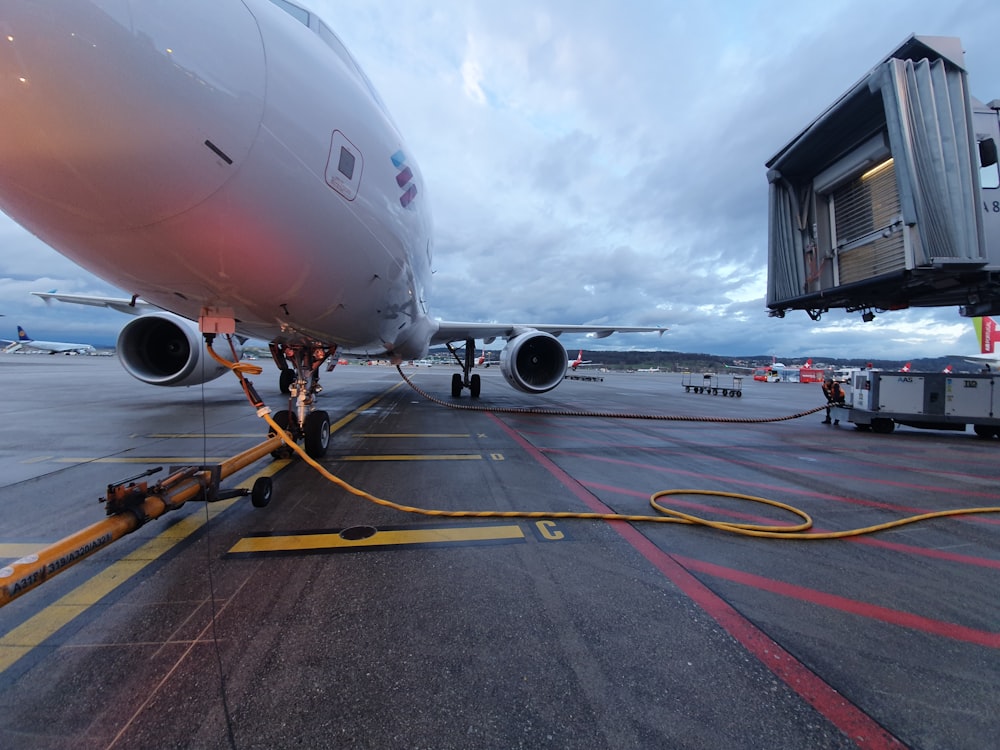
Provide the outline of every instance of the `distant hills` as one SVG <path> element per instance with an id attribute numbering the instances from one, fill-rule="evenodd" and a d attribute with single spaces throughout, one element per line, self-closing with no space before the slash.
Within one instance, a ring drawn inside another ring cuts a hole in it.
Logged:
<path id="1" fill-rule="evenodd" d="M 585 350 L 584 357 L 595 362 L 601 362 L 614 369 L 634 369 L 656 367 L 668 371 L 722 371 L 728 365 L 737 365 L 750 367 L 768 365 L 774 360 L 789 365 L 804 364 L 807 358 L 795 357 L 785 358 L 781 356 L 762 355 L 731 357 L 701 353 L 690 353 L 670 351 L 599 351 L 589 352 Z M 825 358 L 813 357 L 813 366 L 834 368 L 871 365 L 877 368 L 887 370 L 901 369 L 909 360 L 912 371 L 939 372 L 949 365 L 956 371 L 978 371 L 979 367 L 958 356 L 906 360 Z"/>
<path id="2" fill-rule="evenodd" d="M 591 351 L 584 350 L 584 359 L 606 366 L 610 369 L 640 369 L 658 368 L 664 371 L 682 372 L 687 371 L 724 371 L 727 365 L 735 365 L 752 367 L 770 364 L 773 360 L 770 354 L 732 357 L 702 353 L 691 353 L 672 351 L 640 351 L 636 350 L 620 351 L 609 350 Z M 961 356 L 933 357 L 908 360 L 823 358 L 813 357 L 813 365 L 833 368 L 870 365 L 883 370 L 901 369 L 909 360 L 912 371 L 939 372 L 949 365 L 956 371 L 974 372 L 982 369 Z M 776 361 L 789 365 L 804 364 L 807 358 L 775 356 Z M 435 349 L 432 354 L 447 353 L 443 348 L 440 353 Z"/>

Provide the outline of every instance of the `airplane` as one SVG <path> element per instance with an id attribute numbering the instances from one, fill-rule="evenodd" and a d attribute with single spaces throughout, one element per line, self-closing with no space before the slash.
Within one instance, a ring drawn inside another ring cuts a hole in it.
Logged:
<path id="1" fill-rule="evenodd" d="M 588 360 L 583 360 L 583 351 L 584 350 L 580 349 L 576 358 L 568 361 L 568 367 L 574 371 L 582 365 L 588 365 L 592 362 Z"/>
<path id="2" fill-rule="evenodd" d="M 157 385 L 195 385 L 225 370 L 205 360 L 202 344 L 235 361 L 247 336 L 267 341 L 289 404 L 272 418 L 304 442 L 309 455 L 324 456 L 329 439 L 329 415 L 316 407 L 320 366 L 344 354 L 383 357 L 396 363 L 424 357 L 431 345 L 465 342 L 463 371 L 452 376 L 452 396 L 480 396 L 480 376 L 473 374 L 475 341 L 506 340 L 498 363 L 509 385 L 532 395 L 548 392 L 564 379 L 568 357 L 558 335 L 587 333 L 600 339 L 615 332 L 665 332 L 665 327 L 442 321 L 431 316 L 428 302 L 433 250 L 430 206 L 420 167 L 371 83 L 335 33 L 314 13 L 290 0 L 222 0 L 120 5 L 94 0 L 69 3 L 5 3 L 0 40 L 0 101 L 4 102 L 0 162 L 0 209 L 63 255 L 132 296 L 125 299 L 77 296 L 77 302 L 107 306 L 135 314 L 118 335 L 118 356 L 131 375 Z"/>
<path id="3" fill-rule="evenodd" d="M 21 350 L 44 352 L 50 354 L 65 353 L 63 354 L 92 353 L 97 350 L 90 344 L 84 344 L 35 340 L 30 338 L 21 326 L 17 326 L 18 337 L 16 341 L 3 340 L 8 346 L 3 349 L 4 352 L 13 352 Z"/>

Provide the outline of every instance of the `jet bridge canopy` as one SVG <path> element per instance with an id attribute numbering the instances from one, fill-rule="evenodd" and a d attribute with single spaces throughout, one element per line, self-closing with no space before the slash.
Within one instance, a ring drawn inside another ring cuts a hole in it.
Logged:
<path id="1" fill-rule="evenodd" d="M 990 213 L 988 202 L 1000 198 L 995 183 L 980 183 L 981 173 L 990 166 L 996 171 L 997 111 L 971 99 L 960 41 L 954 38 L 911 36 L 769 161 L 769 265 L 767 303 L 772 315 L 783 316 L 788 309 L 804 309 L 815 319 L 832 307 L 864 312 L 868 320 L 873 311 L 918 306 L 964 306 L 962 314 L 979 315 L 1000 308 L 1000 213 Z"/>

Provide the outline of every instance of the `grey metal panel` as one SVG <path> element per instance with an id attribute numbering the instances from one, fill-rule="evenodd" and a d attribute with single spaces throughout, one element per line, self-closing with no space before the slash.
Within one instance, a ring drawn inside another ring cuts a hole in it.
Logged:
<path id="1" fill-rule="evenodd" d="M 953 68 L 943 60 L 893 60 L 887 62 L 873 74 L 870 84 L 873 91 L 880 90 L 884 102 L 887 127 L 897 175 L 904 223 L 917 227 L 921 242 L 917 245 L 919 256 L 914 258 L 914 266 L 925 266 L 940 258 L 985 261 L 981 249 L 984 245 L 979 192 L 978 166 L 973 160 L 976 149 L 970 100 L 964 71 Z"/>
<path id="2" fill-rule="evenodd" d="M 770 220 L 769 227 L 769 237 L 767 302 L 780 301 L 799 296 L 805 292 L 804 283 L 806 276 L 802 238 L 804 233 L 799 229 L 801 221 L 801 210 L 792 186 L 775 171 L 769 187 Z"/>

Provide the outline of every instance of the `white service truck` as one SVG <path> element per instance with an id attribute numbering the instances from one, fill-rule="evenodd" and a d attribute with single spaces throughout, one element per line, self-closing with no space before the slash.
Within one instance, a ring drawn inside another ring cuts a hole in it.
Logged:
<path id="1" fill-rule="evenodd" d="M 854 423 L 858 429 L 888 434 L 899 424 L 918 428 L 963 431 L 971 424 L 976 435 L 983 438 L 1000 437 L 1000 373 L 988 372 L 968 374 L 897 372 L 862 370 L 853 372 L 845 406 L 832 408 L 833 417 Z"/>

